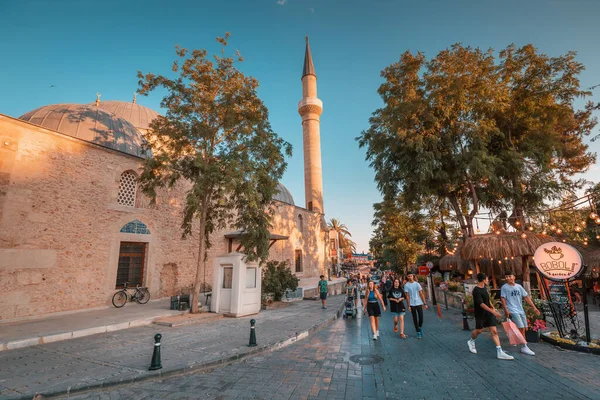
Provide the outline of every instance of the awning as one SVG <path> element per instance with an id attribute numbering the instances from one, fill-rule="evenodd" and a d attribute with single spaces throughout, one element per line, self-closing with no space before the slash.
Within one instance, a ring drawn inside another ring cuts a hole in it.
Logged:
<path id="1" fill-rule="evenodd" d="M 238 239 L 245 235 L 245 231 L 241 230 L 238 230 L 225 233 L 224 237 L 228 239 L 228 251 L 231 252 L 233 251 L 233 243 L 234 239 Z M 276 234 L 270 232 L 270 238 L 271 244 L 270 242 L 269 248 L 273 246 L 276 241 L 282 240 L 286 240 L 290 237 L 288 236 Z M 239 244 L 236 251 L 240 251 L 242 244 Z"/>

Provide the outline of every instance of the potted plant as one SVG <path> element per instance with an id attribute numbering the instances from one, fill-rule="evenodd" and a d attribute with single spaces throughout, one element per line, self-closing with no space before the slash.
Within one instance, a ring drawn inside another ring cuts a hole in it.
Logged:
<path id="1" fill-rule="evenodd" d="M 541 332 L 546 329 L 546 322 L 541 319 L 528 319 L 528 328 L 526 331 L 526 338 L 527 342 L 534 343 L 539 342 L 540 338 Z"/>

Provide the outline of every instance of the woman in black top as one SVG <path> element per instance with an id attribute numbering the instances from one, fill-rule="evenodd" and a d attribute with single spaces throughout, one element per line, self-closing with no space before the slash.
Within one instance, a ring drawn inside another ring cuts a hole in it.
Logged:
<path id="1" fill-rule="evenodd" d="M 398 321 L 400 321 L 400 337 L 404 339 L 406 338 L 404 331 L 404 320 L 405 312 L 404 299 L 405 295 L 400 283 L 399 279 L 395 279 L 392 287 L 388 293 L 388 298 L 390 302 L 390 310 L 394 315 L 394 332 L 398 332 Z"/>

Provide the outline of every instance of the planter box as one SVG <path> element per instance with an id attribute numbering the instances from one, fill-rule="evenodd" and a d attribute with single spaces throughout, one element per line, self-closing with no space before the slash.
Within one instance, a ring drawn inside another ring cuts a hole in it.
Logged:
<path id="1" fill-rule="evenodd" d="M 526 330 L 526 332 L 525 339 L 526 339 L 528 343 L 536 343 L 540 341 L 540 334 L 539 330 L 538 332 L 530 330 Z"/>

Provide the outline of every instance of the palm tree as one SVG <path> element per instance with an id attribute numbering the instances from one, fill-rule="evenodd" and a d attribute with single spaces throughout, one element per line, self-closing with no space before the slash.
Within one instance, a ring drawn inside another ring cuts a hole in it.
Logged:
<path id="1" fill-rule="evenodd" d="M 352 236 L 346 225 L 342 223 L 336 218 L 331 218 L 328 224 L 329 229 L 338 232 L 339 247 L 348 253 L 356 252 L 356 243 L 349 238 Z"/>

